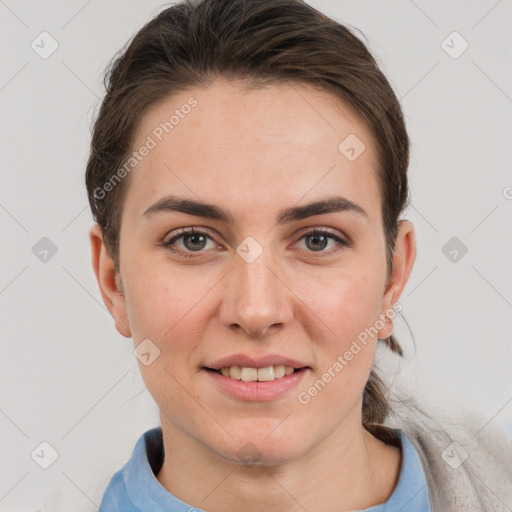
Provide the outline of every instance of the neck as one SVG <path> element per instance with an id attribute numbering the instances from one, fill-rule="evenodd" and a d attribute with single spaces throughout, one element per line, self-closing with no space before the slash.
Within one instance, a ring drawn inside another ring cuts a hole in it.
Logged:
<path id="1" fill-rule="evenodd" d="M 356 423 L 349 418 L 318 445 L 305 454 L 291 461 L 277 465 L 244 465 L 225 459 L 188 436 L 162 417 L 163 440 L 166 457 L 157 478 L 161 485 L 179 499 L 195 507 L 213 512 L 232 512 L 247 508 L 246 504 L 251 503 L 251 512 L 270 511 L 291 512 L 309 510 L 334 511 L 364 509 L 385 502 L 393 492 L 399 477 L 401 462 L 400 448 L 384 443 L 365 430 L 360 421 Z"/>

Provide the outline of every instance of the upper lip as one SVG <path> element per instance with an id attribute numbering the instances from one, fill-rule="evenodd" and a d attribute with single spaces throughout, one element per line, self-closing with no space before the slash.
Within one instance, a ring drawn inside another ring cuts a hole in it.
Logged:
<path id="1" fill-rule="evenodd" d="M 254 368 L 265 368 L 265 367 L 282 365 L 298 369 L 309 366 L 307 363 L 289 358 L 285 356 L 277 354 L 269 354 L 261 356 L 250 356 L 246 354 L 233 354 L 233 355 L 221 358 L 205 365 L 206 368 L 218 370 L 228 367 L 235 366 Z"/>

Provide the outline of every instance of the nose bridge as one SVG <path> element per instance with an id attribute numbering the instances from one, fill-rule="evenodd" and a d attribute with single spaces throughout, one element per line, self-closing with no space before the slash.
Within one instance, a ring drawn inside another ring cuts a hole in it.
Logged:
<path id="1" fill-rule="evenodd" d="M 278 271 L 278 264 L 270 246 L 263 246 L 253 238 L 249 237 L 237 247 L 237 252 L 233 261 L 234 268 L 229 274 L 229 291 L 224 301 L 222 319 L 224 324 L 228 326 L 238 325 L 251 335 L 256 336 L 264 334 L 269 326 L 286 322 L 289 317 L 291 307 L 286 300 L 286 287 L 276 275 Z"/>

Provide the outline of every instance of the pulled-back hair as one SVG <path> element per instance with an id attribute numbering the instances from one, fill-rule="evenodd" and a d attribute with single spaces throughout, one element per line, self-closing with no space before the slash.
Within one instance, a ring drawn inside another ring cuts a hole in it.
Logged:
<path id="1" fill-rule="evenodd" d="M 220 76 L 250 88 L 279 84 L 306 84 L 320 88 L 352 107 L 368 128 L 375 142 L 378 162 L 377 178 L 382 200 L 383 229 L 386 242 L 387 278 L 391 277 L 392 257 L 398 231 L 398 221 L 408 202 L 407 170 L 409 161 L 409 140 L 399 102 L 391 86 L 364 43 L 345 26 L 323 14 L 301 0 L 185 0 L 166 9 L 144 26 L 113 60 L 105 74 L 106 93 L 95 121 L 86 173 L 86 183 L 90 205 L 95 220 L 101 228 L 106 247 L 119 270 L 119 239 L 121 214 L 130 176 L 118 181 L 106 194 L 104 184 L 109 183 L 128 157 L 141 118 L 150 106 L 175 94 L 196 87 L 205 88 Z M 364 390 L 362 418 L 365 429 L 377 431 L 376 425 L 382 424 L 390 411 L 383 383 L 376 371 L 372 370 Z M 391 350 L 402 355 L 402 349 L 392 334 L 385 342 Z"/>

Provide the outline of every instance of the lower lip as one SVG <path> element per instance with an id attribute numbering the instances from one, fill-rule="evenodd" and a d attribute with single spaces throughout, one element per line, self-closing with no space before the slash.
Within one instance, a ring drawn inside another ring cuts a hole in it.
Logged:
<path id="1" fill-rule="evenodd" d="M 246 382 L 226 377 L 214 371 L 203 369 L 202 371 L 209 375 L 221 390 L 233 397 L 247 401 L 267 401 L 279 398 L 283 396 L 290 391 L 297 387 L 307 374 L 312 370 L 305 368 L 284 377 L 270 381 L 262 381 Z"/>

